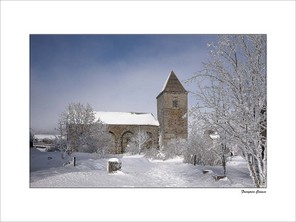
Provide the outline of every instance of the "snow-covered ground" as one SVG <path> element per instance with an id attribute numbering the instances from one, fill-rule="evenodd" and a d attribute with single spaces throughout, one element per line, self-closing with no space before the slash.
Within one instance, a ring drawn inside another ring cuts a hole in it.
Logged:
<path id="1" fill-rule="evenodd" d="M 195 166 L 191 164 L 182 163 L 182 159 L 178 158 L 164 161 L 160 160 L 149 160 L 141 155 L 136 155 L 132 156 L 126 155 L 112 155 L 110 158 L 114 157 L 120 159 L 123 165 L 120 172 L 109 174 L 107 171 L 107 166 L 108 158 L 104 159 L 97 158 L 94 154 L 82 153 L 75 153 L 71 155 L 76 157 L 77 164 L 74 168 L 73 163 L 65 165 L 65 162 L 71 161 L 70 157 L 63 159 L 61 157 L 61 152 L 44 152 L 43 150 L 32 148 L 30 156 L 30 187 L 254 187 L 248 171 L 246 163 L 243 158 L 237 156 L 227 163 L 227 178 L 216 181 L 213 176 L 216 175 L 222 175 L 224 169 L 220 166 L 210 167 Z M 209 170 L 209 173 L 204 174 L 203 170 Z"/>

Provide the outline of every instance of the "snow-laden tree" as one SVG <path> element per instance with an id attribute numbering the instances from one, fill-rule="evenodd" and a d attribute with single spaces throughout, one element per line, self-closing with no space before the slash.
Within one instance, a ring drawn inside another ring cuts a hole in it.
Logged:
<path id="1" fill-rule="evenodd" d="M 131 139 L 131 143 L 129 144 L 128 145 L 127 151 L 132 152 L 130 153 L 135 153 L 139 154 L 141 153 L 143 149 L 145 144 L 150 140 L 151 140 L 151 138 L 147 132 L 139 128 L 135 133 L 133 137 Z"/>
<path id="2" fill-rule="evenodd" d="M 192 109 L 193 119 L 204 122 L 206 127 L 215 131 L 220 135 L 221 144 L 236 144 L 247 161 L 251 176 L 256 187 L 266 187 L 267 166 L 266 129 L 267 124 L 266 117 L 266 109 L 267 105 L 266 94 L 266 35 L 221 35 L 216 43 L 209 43 L 210 53 L 209 60 L 203 63 L 203 69 L 192 77 L 191 80 L 197 83 L 195 94 L 197 99 L 197 106 Z"/>
<path id="3" fill-rule="evenodd" d="M 67 138 L 67 144 L 66 148 L 68 152 L 78 151 L 83 152 L 96 152 L 100 154 L 103 154 L 107 152 L 111 141 L 111 136 L 108 132 L 106 126 L 99 120 L 95 121 L 95 114 L 92 108 L 89 104 L 85 105 L 78 103 L 71 103 L 61 115 L 58 124 L 58 129 L 60 138 Z M 61 145 L 64 147 L 64 144 Z"/>
<path id="4" fill-rule="evenodd" d="M 218 165 L 222 163 L 221 161 L 222 157 L 221 152 L 220 154 L 219 146 L 220 142 L 218 138 L 216 139 L 217 138 L 211 139 L 211 135 L 215 133 L 211 130 L 207 130 L 203 128 L 203 124 L 201 122 L 197 127 L 196 123 L 191 124 L 191 128 L 187 142 L 187 148 L 185 149 L 184 156 L 184 162 L 186 162 L 205 166 L 206 165 Z"/>
<path id="5" fill-rule="evenodd" d="M 98 155 L 103 157 L 106 154 L 108 154 L 112 152 L 112 137 L 110 133 L 108 132 L 107 127 L 106 125 L 102 124 L 102 122 L 98 120 L 94 123 L 90 125 L 90 133 L 87 138 L 86 148 L 85 152 L 96 152 Z"/>

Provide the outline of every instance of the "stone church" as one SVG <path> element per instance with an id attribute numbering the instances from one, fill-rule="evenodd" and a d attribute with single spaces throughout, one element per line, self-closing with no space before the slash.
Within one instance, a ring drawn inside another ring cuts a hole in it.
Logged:
<path id="1" fill-rule="evenodd" d="M 145 145 L 148 148 L 153 147 L 157 148 L 168 144 L 170 140 L 179 138 L 182 139 L 187 139 L 188 133 L 188 93 L 178 79 L 175 73 L 171 71 L 161 91 L 156 98 L 157 100 L 157 116 L 158 120 L 150 113 L 104 112 L 96 112 L 96 118 L 99 119 L 108 126 L 108 130 L 113 139 L 114 153 L 124 153 L 125 149 L 132 138 L 139 130 L 145 132 L 149 135 L 150 139 Z"/>

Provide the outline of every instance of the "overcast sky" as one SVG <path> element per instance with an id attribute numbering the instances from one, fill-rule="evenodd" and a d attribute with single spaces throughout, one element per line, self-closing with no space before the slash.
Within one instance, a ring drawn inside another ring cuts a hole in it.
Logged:
<path id="1" fill-rule="evenodd" d="M 97 111 L 149 112 L 157 117 L 156 97 L 172 69 L 181 82 L 191 77 L 193 73 L 201 69 L 201 62 L 206 60 L 208 53 L 207 43 L 217 40 L 215 35 L 30 35 L 30 108 L 31 128 L 36 131 L 51 131 L 56 127 L 59 114 L 64 111 L 69 103 L 74 102 L 89 103 Z M 196 102 L 189 94 L 189 107 Z M 183 84 L 186 90 L 192 90 L 194 86 Z"/>

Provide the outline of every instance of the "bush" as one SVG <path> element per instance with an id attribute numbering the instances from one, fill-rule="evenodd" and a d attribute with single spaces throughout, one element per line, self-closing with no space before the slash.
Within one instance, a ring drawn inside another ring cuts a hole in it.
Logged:
<path id="1" fill-rule="evenodd" d="M 61 150 L 58 148 L 54 146 L 51 146 L 46 148 L 46 152 L 56 152 L 56 151 L 60 152 Z"/>
<path id="2" fill-rule="evenodd" d="M 164 160 L 165 158 L 165 156 L 159 149 L 155 148 L 147 148 L 149 149 L 144 149 L 144 156 L 149 159 L 157 159 Z"/>
<path id="3" fill-rule="evenodd" d="M 184 139 L 174 139 L 169 142 L 167 146 L 163 147 L 161 150 L 163 154 L 165 159 L 170 159 L 174 158 L 178 156 L 184 156 L 184 153 L 187 148 L 187 141 Z"/>

